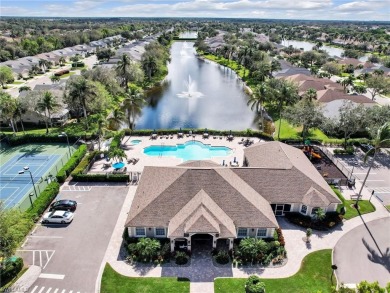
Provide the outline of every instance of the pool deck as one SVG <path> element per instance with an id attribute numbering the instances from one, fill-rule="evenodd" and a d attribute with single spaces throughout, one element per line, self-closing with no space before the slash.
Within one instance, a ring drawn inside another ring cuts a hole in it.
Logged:
<path id="1" fill-rule="evenodd" d="M 225 164 L 229 165 L 229 162 L 233 162 L 235 156 L 240 166 L 242 165 L 244 154 L 244 150 L 246 147 L 239 143 L 243 138 L 248 139 L 245 137 L 234 137 L 233 141 L 228 141 L 226 136 L 221 139 L 218 137 L 214 139 L 212 136 L 206 139 L 202 138 L 202 135 L 196 135 L 195 138 L 185 136 L 182 138 L 178 138 L 176 134 L 171 138 L 158 138 L 153 140 L 146 136 L 141 137 L 137 136 L 131 136 L 133 137 L 125 136 L 122 140 L 121 146 L 123 146 L 128 159 L 137 158 L 140 160 L 135 164 L 129 163 L 124 164 L 127 168 L 127 172 L 131 172 L 142 173 L 145 166 L 176 166 L 184 162 L 183 160 L 175 157 L 163 157 L 149 156 L 143 153 L 144 148 L 153 145 L 170 145 L 174 146 L 177 144 L 183 144 L 189 141 L 195 140 L 213 146 L 225 146 L 231 148 L 232 152 L 229 156 L 221 157 L 216 157 L 208 159 L 222 165 L 223 160 L 225 160 Z M 107 162 L 103 158 L 102 160 L 96 161 L 88 173 L 110 173 L 114 170 L 112 167 L 106 168 L 102 167 Z M 139 144 L 132 145 L 130 140 L 142 140 Z M 254 143 L 261 141 L 259 138 L 249 138 L 250 140 L 254 140 Z"/>

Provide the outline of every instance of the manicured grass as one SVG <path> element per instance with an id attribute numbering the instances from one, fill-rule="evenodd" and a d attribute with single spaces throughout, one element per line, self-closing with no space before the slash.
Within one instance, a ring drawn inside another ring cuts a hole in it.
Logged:
<path id="1" fill-rule="evenodd" d="M 370 213 L 375 211 L 375 207 L 372 204 L 372 203 L 367 200 L 360 200 L 359 203 L 359 212 L 351 205 L 355 204 L 355 200 L 348 200 L 344 198 L 339 190 L 333 187 L 332 188 L 333 190 L 339 198 L 343 203 L 338 206 L 337 210 L 339 213 L 341 209 L 344 205 L 346 208 L 346 212 L 344 216 L 345 219 L 348 220 L 355 217 L 359 216 L 359 214 L 365 214 Z"/>
<path id="2" fill-rule="evenodd" d="M 267 293 L 294 293 L 298 292 L 303 293 L 321 292 L 324 293 L 331 292 L 331 285 L 332 287 L 331 276 L 332 272 L 331 267 L 331 250 L 329 249 L 312 252 L 303 259 L 300 270 L 294 275 L 288 278 L 272 279 L 261 279 L 265 284 Z M 244 293 L 246 278 L 217 278 L 214 283 L 214 287 L 215 293 Z M 335 279 L 333 276 L 333 281 L 335 285 Z"/>
<path id="3" fill-rule="evenodd" d="M 11 84 L 17 85 L 25 83 L 24 81 L 15 81 Z"/>
<path id="4" fill-rule="evenodd" d="M 390 205 L 386 205 L 386 208 L 390 210 Z"/>
<path id="5" fill-rule="evenodd" d="M 280 131 L 280 139 L 301 139 L 302 137 L 301 135 L 302 127 L 295 127 L 288 122 L 287 120 L 283 119 L 282 118 L 282 123 Z M 308 134 L 308 138 L 312 139 L 323 140 L 328 140 L 328 138 L 321 130 L 317 129 L 311 129 Z M 275 131 L 274 138 L 278 138 L 278 133 L 280 120 L 276 120 L 278 121 L 275 121 Z"/>
<path id="6" fill-rule="evenodd" d="M 72 71 L 71 72 L 61 75 L 60 78 L 66 78 L 71 76 L 75 74 L 77 72 Z"/>
<path id="7" fill-rule="evenodd" d="M 245 70 L 246 69 L 235 61 L 226 59 L 227 58 L 220 57 L 210 54 L 206 54 L 202 56 L 205 58 L 213 61 L 224 66 L 226 66 L 232 69 L 242 78 L 244 77 L 244 70 L 247 72 L 245 72 L 246 76 L 248 74 L 248 70 Z"/>
<path id="8" fill-rule="evenodd" d="M 101 284 L 101 293 L 146 293 L 163 292 L 182 293 L 186 293 L 190 292 L 190 283 L 188 279 L 182 280 L 173 277 L 169 278 L 167 277 L 153 278 L 131 277 L 127 277 L 119 274 L 108 264 L 106 264 L 103 274 Z"/>

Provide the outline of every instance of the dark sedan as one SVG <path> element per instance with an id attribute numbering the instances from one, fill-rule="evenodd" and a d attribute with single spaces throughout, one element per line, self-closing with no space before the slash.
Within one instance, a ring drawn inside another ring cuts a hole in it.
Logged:
<path id="1" fill-rule="evenodd" d="M 77 202 L 72 200 L 58 200 L 51 204 L 49 212 L 50 211 L 59 210 L 66 211 L 70 211 L 74 212 L 76 210 L 77 206 Z"/>

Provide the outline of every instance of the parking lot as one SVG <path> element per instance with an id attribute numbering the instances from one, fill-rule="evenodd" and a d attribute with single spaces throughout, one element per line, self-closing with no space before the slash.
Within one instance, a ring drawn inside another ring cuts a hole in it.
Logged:
<path id="1" fill-rule="evenodd" d="M 376 157 L 374 165 L 366 182 L 366 186 L 370 191 L 374 191 L 374 193 L 384 205 L 390 205 L 390 160 L 389 149 L 386 149 L 379 153 Z M 365 177 L 371 161 L 371 156 L 365 164 L 363 161 L 364 157 L 364 153 L 359 149 L 355 156 L 339 156 L 337 157 L 350 172 L 356 177 L 358 181 L 363 182 Z"/>
<path id="2" fill-rule="evenodd" d="M 24 260 L 28 264 L 41 266 L 42 272 L 38 280 L 33 284 L 28 292 L 33 293 L 78 293 L 92 293 L 95 289 L 95 284 L 99 269 L 125 198 L 129 189 L 126 185 L 104 186 L 89 186 L 77 185 L 70 188 L 64 187 L 60 193 L 60 199 L 75 199 L 78 203 L 73 222 L 69 224 L 49 224 L 43 225 L 39 224 L 33 234 L 29 236 L 25 244 L 18 253 Z"/>

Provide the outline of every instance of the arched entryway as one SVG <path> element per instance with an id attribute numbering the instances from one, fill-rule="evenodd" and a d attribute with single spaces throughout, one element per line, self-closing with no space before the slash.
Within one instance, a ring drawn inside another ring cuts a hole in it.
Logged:
<path id="1" fill-rule="evenodd" d="M 191 242 L 192 250 L 196 249 L 203 250 L 209 250 L 211 251 L 213 247 L 213 236 L 209 234 L 195 234 L 191 236 Z"/>

